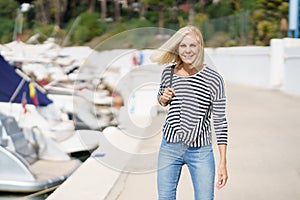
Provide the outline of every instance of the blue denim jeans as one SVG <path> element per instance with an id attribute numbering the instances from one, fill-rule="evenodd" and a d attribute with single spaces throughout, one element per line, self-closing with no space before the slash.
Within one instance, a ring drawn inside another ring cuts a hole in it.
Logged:
<path id="1" fill-rule="evenodd" d="M 213 153 L 212 146 L 210 145 L 198 148 L 189 147 L 183 143 L 169 143 L 163 138 L 159 153 L 158 162 L 158 171 L 157 176 L 158 190 L 159 200 L 175 200 L 177 187 L 181 172 L 182 166 L 186 164 L 190 172 L 194 189 L 194 196 L 195 200 L 210 200 L 214 199 L 214 190 L 215 168 L 214 156 Z"/>

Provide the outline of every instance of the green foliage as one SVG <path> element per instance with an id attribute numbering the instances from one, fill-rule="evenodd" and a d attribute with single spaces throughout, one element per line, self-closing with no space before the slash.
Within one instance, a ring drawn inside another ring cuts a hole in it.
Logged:
<path id="1" fill-rule="evenodd" d="M 217 44 L 222 45 L 229 46 L 241 44 L 242 45 L 247 45 L 250 40 L 249 32 L 250 28 L 250 19 L 249 12 L 240 13 L 224 17 L 213 19 L 208 19 L 208 16 L 204 15 L 199 15 L 198 21 L 195 25 L 199 27 L 202 32 L 204 39 L 207 43 L 208 46 L 212 45 L 213 47 Z M 222 34 L 224 37 L 224 33 L 226 33 L 226 41 L 222 41 L 221 38 Z M 217 41 L 211 41 L 215 39 Z M 225 42 L 228 40 L 229 42 Z"/>
<path id="2" fill-rule="evenodd" d="M 134 18 L 136 19 L 133 19 L 125 21 L 124 22 L 125 25 L 126 23 L 127 29 L 139 28 L 144 27 L 150 27 L 155 26 L 155 23 L 153 23 L 150 21 L 146 19 Z"/>
<path id="3" fill-rule="evenodd" d="M 259 0 L 241 0 L 240 3 L 241 5 L 240 6 L 242 10 L 247 11 L 252 11 L 258 9 L 258 5 L 257 1 Z"/>
<path id="4" fill-rule="evenodd" d="M 11 41 L 13 37 L 14 23 L 14 21 L 10 19 L 0 18 L 0 43 L 7 43 Z"/>
<path id="5" fill-rule="evenodd" d="M 279 17 L 286 18 L 287 18 L 288 14 L 289 7 L 289 3 L 287 2 L 282 2 L 280 6 L 278 8 L 279 11 L 281 16 Z"/>
<path id="6" fill-rule="evenodd" d="M 27 12 L 23 13 L 23 18 L 24 22 L 23 27 L 26 28 L 30 29 L 33 28 L 36 22 L 35 19 L 35 11 L 33 7 L 31 7 Z"/>
<path id="7" fill-rule="evenodd" d="M 196 15 L 195 13 L 195 23 L 203 23 L 203 22 L 208 20 L 209 18 L 209 16 L 205 14 L 201 13 L 197 13 Z"/>
<path id="8" fill-rule="evenodd" d="M 158 21 L 158 27 L 164 28 L 165 26 L 165 19 L 169 19 L 164 15 L 167 13 L 164 13 L 174 6 L 176 5 L 176 1 L 170 0 L 142 0 L 142 2 L 146 5 L 152 10 L 158 11 L 158 18 L 157 23 Z"/>
<path id="9" fill-rule="evenodd" d="M 94 37 L 101 35 L 104 31 L 105 25 L 105 23 L 98 19 L 98 15 L 95 13 L 85 12 L 80 15 L 80 21 L 78 25 L 75 28 L 74 32 L 71 37 L 71 41 L 76 44 L 82 44 L 89 41 Z"/>
<path id="10" fill-rule="evenodd" d="M 237 44 L 238 43 L 234 40 L 230 39 L 230 37 L 228 33 L 222 32 L 217 32 L 211 39 L 206 42 L 206 45 L 210 47 L 219 47 L 236 46 Z"/>
<path id="11" fill-rule="evenodd" d="M 65 34 L 64 35 L 64 30 L 60 30 L 58 34 L 55 29 L 55 25 L 53 24 L 46 24 L 39 22 L 35 22 L 33 27 L 31 29 L 27 29 L 27 31 L 29 35 L 28 37 L 30 36 L 38 33 L 40 36 L 38 39 L 38 41 L 42 43 L 43 42 L 50 37 L 54 37 L 56 40 L 56 42 L 61 42 L 62 38 Z M 63 32 L 63 36 L 61 35 Z"/>
<path id="12" fill-rule="evenodd" d="M 257 34 L 256 43 L 258 45 L 264 45 L 268 44 L 271 38 L 276 36 L 276 31 L 278 28 L 275 23 L 270 22 L 272 21 L 262 20 L 264 21 L 260 21 L 257 25 L 257 30 L 258 36 Z"/>
<path id="13" fill-rule="evenodd" d="M 177 21 L 179 22 L 177 22 L 180 28 L 181 27 L 188 25 L 188 20 L 189 16 L 188 13 L 184 12 L 181 10 L 179 10 L 178 13 Z"/>
<path id="14" fill-rule="evenodd" d="M 128 24 L 124 23 L 111 23 L 113 24 L 108 24 L 106 28 L 106 33 L 107 33 L 111 36 L 122 32 L 128 30 Z"/>
<path id="15" fill-rule="evenodd" d="M 117 34 L 112 34 L 111 31 L 108 32 L 101 36 L 101 41 L 98 41 L 98 45 L 93 48 L 99 51 L 115 49 L 128 49 L 126 48 L 135 49 L 153 49 L 157 48 L 162 45 L 163 42 L 165 42 L 165 39 L 157 37 L 157 28 L 149 27 L 142 27 L 144 28 L 140 28 L 125 30 Z M 164 29 L 166 34 L 170 35 L 174 34 L 175 31 L 170 30 L 168 29 Z M 102 37 L 105 35 L 105 38 Z M 123 22 L 122 25 L 124 25 Z"/>
<path id="16" fill-rule="evenodd" d="M 17 10 L 19 5 L 17 1 L 13 0 L 1 0 L 0 3 L 0 42 L 2 43 L 6 43 L 11 41 L 13 37 L 14 23 L 15 25 L 14 19 L 16 18 Z"/>
<path id="17" fill-rule="evenodd" d="M 188 20 L 185 20 L 182 16 L 178 16 L 178 21 L 179 27 L 183 27 L 187 25 L 188 24 Z"/>
<path id="18" fill-rule="evenodd" d="M 142 2 L 149 6 L 150 6 L 154 7 L 158 9 L 165 8 L 172 6 L 176 3 L 174 0 L 142 0 Z"/>
<path id="19" fill-rule="evenodd" d="M 270 21 L 274 21 L 278 20 L 281 16 L 287 17 L 288 7 L 288 0 L 258 0 L 259 5 L 259 9 L 263 10 L 265 14 L 264 16 L 265 18 L 263 19 Z"/>
<path id="20" fill-rule="evenodd" d="M 164 28 L 173 29 L 177 29 L 179 28 L 178 13 L 180 13 L 176 10 L 175 10 L 168 9 L 164 11 L 165 20 L 164 23 Z"/>
<path id="21" fill-rule="evenodd" d="M 159 25 L 171 29 L 176 30 L 180 27 L 187 25 L 189 20 L 189 13 L 176 8 L 176 3 L 181 1 L 167 0 L 142 0 L 138 1 L 148 7 L 144 15 L 145 19 L 141 20 L 140 17 L 139 9 L 133 9 L 130 5 L 133 1 L 128 1 L 129 8 L 121 7 L 121 13 L 122 21 L 108 24 L 99 19 L 101 2 L 96 0 L 95 13 L 88 13 L 89 5 L 90 1 L 84 0 L 60 1 L 61 5 L 60 28 L 58 31 L 54 27 L 55 15 L 58 11 L 56 6 L 57 1 L 51 0 L 35 0 L 34 3 L 38 2 L 43 4 L 43 9 L 40 9 L 36 6 L 24 14 L 24 20 L 23 27 L 25 36 L 22 38 L 27 38 L 36 33 L 40 33 L 40 42 L 49 37 L 55 37 L 56 41 L 62 41 L 69 32 L 70 39 L 68 45 L 79 45 L 101 41 L 121 32 L 132 29 L 142 27 L 151 27 Z M 194 25 L 200 28 L 204 36 L 206 43 L 213 46 L 218 45 L 225 46 L 250 44 L 263 45 L 268 45 L 271 38 L 281 38 L 286 36 L 287 28 L 287 20 L 289 0 L 221 0 L 217 3 L 212 3 L 214 0 L 205 0 L 197 1 L 189 1 L 194 3 Z M 0 0 L 0 40 L 2 43 L 11 41 L 14 27 L 14 21 L 19 3 L 15 0 Z M 114 5 L 113 1 L 107 1 L 107 17 L 114 16 Z M 46 15 L 49 25 L 38 22 L 37 17 Z M 74 19 L 80 15 L 80 22 L 72 27 Z M 147 42 L 140 39 L 142 46 Z M 127 47 L 133 46 L 130 44 L 123 44 Z"/>
<path id="22" fill-rule="evenodd" d="M 211 19 L 212 18 L 218 18 L 223 16 L 227 16 L 233 14 L 233 9 L 232 9 L 230 0 L 222 0 L 215 4 L 212 4 L 207 8 L 207 12 Z"/>
<path id="23" fill-rule="evenodd" d="M 72 37 L 72 41 L 76 44 L 76 43 L 81 44 L 83 44 L 85 42 L 90 41 L 88 40 L 92 39 L 90 31 L 84 26 L 78 26 L 74 32 L 74 33 Z"/>
<path id="24" fill-rule="evenodd" d="M 13 19 L 16 17 L 16 13 L 17 9 L 19 6 L 18 2 L 14 0 L 1 0 L 0 3 L 0 18 L 4 18 Z"/>
<path id="25" fill-rule="evenodd" d="M 254 32 L 255 44 L 262 45 L 269 45 L 270 39 L 273 38 L 280 38 L 285 36 L 287 34 L 283 34 L 283 31 L 280 25 L 282 22 L 287 20 L 288 10 L 288 0 L 258 0 L 259 9 L 254 12 L 252 19 L 252 21 L 255 27 Z"/>
<path id="26" fill-rule="evenodd" d="M 139 18 L 140 14 L 139 14 L 138 10 L 133 9 L 128 7 L 127 8 L 123 8 L 122 6 L 121 11 L 122 20 L 129 20 L 135 18 Z"/>
<path id="27" fill-rule="evenodd" d="M 70 20 L 75 18 L 79 16 L 81 12 L 82 13 L 85 12 L 88 8 L 86 4 L 87 3 L 83 3 L 85 2 L 81 0 L 71 0 L 73 1 L 69 1 L 69 9 L 66 11 L 65 16 L 68 20 L 67 22 L 70 22 Z"/>
<path id="28" fill-rule="evenodd" d="M 151 11 L 151 10 L 145 13 L 145 18 L 151 22 L 153 23 L 157 23 L 158 19 L 158 12 L 156 11 Z"/>
<path id="29" fill-rule="evenodd" d="M 39 33 L 45 36 L 46 37 L 51 37 L 52 34 L 54 29 L 54 25 L 52 24 L 47 25 L 40 22 L 36 23 L 35 24 L 33 30 L 34 28 L 34 32 Z"/>
<path id="30" fill-rule="evenodd" d="M 117 22 L 107 24 L 106 28 L 106 32 L 98 39 L 97 43 L 101 43 L 101 45 L 95 48 L 98 50 L 104 50 L 118 48 L 136 48 L 145 45 L 145 42 L 152 42 L 151 40 L 147 41 L 148 40 L 143 38 L 148 38 L 147 36 L 147 32 L 144 33 L 143 37 L 140 37 L 142 35 L 139 35 L 139 41 L 135 41 L 136 37 L 136 35 L 128 35 L 125 33 L 130 33 L 135 34 L 135 32 L 130 32 L 131 30 L 145 27 L 154 27 L 154 24 L 149 21 L 149 20 L 137 18 L 136 19 L 132 19 L 127 21 Z M 114 37 L 120 33 L 122 33 L 122 36 L 126 36 L 126 42 L 122 41 L 125 39 L 122 37 Z M 110 41 L 111 37 L 115 39 L 115 41 Z M 137 32 L 141 34 L 141 29 Z M 106 40 L 110 40 L 109 44 Z"/>
<path id="31" fill-rule="evenodd" d="M 215 31 L 215 27 L 212 24 L 210 20 L 206 20 L 208 21 L 205 21 L 202 23 L 195 25 L 199 27 L 201 31 L 205 42 L 211 39 L 213 36 L 217 31 Z"/>

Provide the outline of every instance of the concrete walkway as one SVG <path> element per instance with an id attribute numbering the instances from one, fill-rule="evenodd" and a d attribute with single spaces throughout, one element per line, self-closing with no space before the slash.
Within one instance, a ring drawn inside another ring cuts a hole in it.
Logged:
<path id="1" fill-rule="evenodd" d="M 230 134 L 228 150 L 228 164 L 229 176 L 228 185 L 221 190 L 215 192 L 216 200 L 282 200 L 286 199 L 293 200 L 300 200 L 300 97 L 290 96 L 277 91 L 268 90 L 257 88 L 227 83 L 228 111 L 227 109 Z M 156 184 L 156 172 L 136 175 L 133 174 L 129 175 L 126 180 L 123 188 L 119 195 L 118 200 L 152 200 L 157 199 Z M 185 166 L 178 187 L 178 200 L 189 200 L 193 199 L 193 190 L 188 171 Z M 151 144 L 146 144 L 144 149 L 156 148 L 159 141 L 156 141 Z M 216 160 L 218 160 L 218 151 L 215 149 Z"/>
<path id="2" fill-rule="evenodd" d="M 215 192 L 216 200 L 284 200 L 296 200 L 300 199 L 300 161 L 299 157 L 300 151 L 300 97 L 291 96 L 275 91 L 227 83 L 228 111 L 227 109 L 229 127 L 230 133 L 228 151 L 228 161 L 229 179 L 228 184 L 224 189 Z M 140 167 L 145 166 L 146 171 L 138 170 L 134 170 L 133 164 L 129 171 L 135 173 L 121 173 L 117 171 L 95 163 L 95 159 L 89 158 L 78 171 L 50 196 L 49 199 L 87 199 L 91 200 L 95 199 L 130 200 L 153 200 L 157 199 L 156 179 L 156 173 L 155 169 L 156 163 L 155 156 L 160 143 L 161 135 L 158 133 L 139 143 L 139 153 L 152 153 L 154 157 L 145 161 L 132 160 L 132 164 L 136 161 L 140 162 Z M 188 170 L 184 166 L 178 188 L 178 200 L 193 200 L 193 190 Z M 218 152 L 214 144 L 216 159 L 216 163 L 218 163 Z M 157 120 L 164 121 L 162 118 Z"/>

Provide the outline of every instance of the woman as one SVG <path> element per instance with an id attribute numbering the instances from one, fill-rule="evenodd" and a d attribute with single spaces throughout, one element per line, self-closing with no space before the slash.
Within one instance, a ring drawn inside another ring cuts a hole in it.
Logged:
<path id="1" fill-rule="evenodd" d="M 169 105 L 169 111 L 163 129 L 163 137 L 159 153 L 157 178 L 158 182 L 158 190 L 159 200 L 167 199 L 172 200 L 176 199 L 176 191 L 181 171 L 183 165 L 186 164 L 191 175 L 194 189 L 194 196 L 196 200 L 210 200 L 214 198 L 214 190 L 215 168 L 214 157 L 212 147 L 212 135 L 210 119 L 211 114 L 212 114 L 217 143 L 220 154 L 220 161 L 218 169 L 218 177 L 216 185 L 218 189 L 224 187 L 228 179 L 226 161 L 227 137 L 227 122 L 225 113 L 226 101 L 223 78 L 214 70 L 203 63 L 204 59 L 204 53 L 203 38 L 201 32 L 195 26 L 187 26 L 179 30 L 151 56 L 152 61 L 162 64 L 170 64 L 163 70 L 158 97 L 158 102 L 163 106 Z"/>

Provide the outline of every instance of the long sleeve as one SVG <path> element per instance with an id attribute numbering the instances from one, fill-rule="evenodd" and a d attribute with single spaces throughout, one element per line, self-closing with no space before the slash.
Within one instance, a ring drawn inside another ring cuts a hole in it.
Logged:
<path id="1" fill-rule="evenodd" d="M 218 145 L 223 144 L 227 144 L 228 140 L 228 126 L 226 116 L 226 103 L 225 88 L 223 79 L 220 76 L 220 78 L 216 83 L 216 87 L 214 87 L 213 104 L 212 102 L 213 108 L 212 106 L 213 119 L 214 127 L 216 135 L 217 143 Z"/>
<path id="2" fill-rule="evenodd" d="M 166 67 L 163 71 L 161 76 L 161 80 L 157 96 L 157 100 L 159 100 L 159 98 L 163 93 L 165 89 L 170 82 L 169 80 L 170 78 L 170 67 Z"/>

